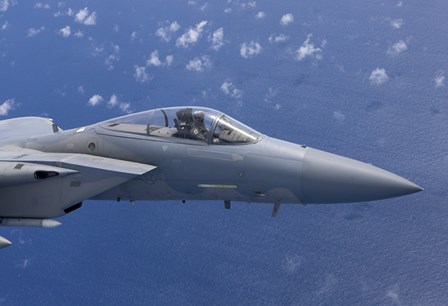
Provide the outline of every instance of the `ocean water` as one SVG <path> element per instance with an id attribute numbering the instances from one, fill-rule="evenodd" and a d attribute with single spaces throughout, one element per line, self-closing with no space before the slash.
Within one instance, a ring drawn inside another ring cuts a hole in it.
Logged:
<path id="1" fill-rule="evenodd" d="M 133 206 L 126 203 L 86 201 L 83 208 L 60 219 L 63 225 L 55 229 L 1 228 L 0 233 L 15 244 L 0 251 L 0 305 L 42 304 L 229 305 L 444 305 L 448 303 L 447 256 L 448 209 L 446 205 L 448 161 L 446 133 L 448 118 L 447 89 L 448 5 L 443 1 L 292 1 L 106 1 L 42 1 L 0 0 L 0 113 L 2 117 L 37 116 L 51 117 L 63 128 L 73 128 L 129 113 L 159 107 L 182 105 L 201 105 L 221 110 L 265 134 L 368 162 L 403 176 L 424 187 L 425 191 L 411 196 L 369 203 L 334 205 L 283 205 L 277 217 L 271 218 L 271 205 L 235 203 L 230 211 L 224 210 L 221 202 L 139 202 Z"/>

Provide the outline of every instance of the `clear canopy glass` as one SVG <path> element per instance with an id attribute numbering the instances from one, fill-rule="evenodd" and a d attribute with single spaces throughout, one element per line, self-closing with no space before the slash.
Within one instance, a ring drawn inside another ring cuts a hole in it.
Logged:
<path id="1" fill-rule="evenodd" d="M 157 109 L 118 118 L 112 120 L 101 124 L 103 128 L 114 131 L 147 136 L 169 138 L 173 140 L 180 139 L 184 139 L 213 144 L 249 144 L 258 141 L 261 135 L 257 132 L 234 119 L 222 113 L 212 109 L 197 107 L 174 107 L 176 108 Z"/>

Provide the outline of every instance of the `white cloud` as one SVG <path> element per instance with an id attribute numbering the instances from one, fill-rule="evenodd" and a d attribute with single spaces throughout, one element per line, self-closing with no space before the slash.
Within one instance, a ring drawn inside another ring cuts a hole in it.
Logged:
<path id="1" fill-rule="evenodd" d="M 186 65 L 186 69 L 191 71 L 204 72 L 202 71 L 210 70 L 212 66 L 211 60 L 210 60 L 209 56 L 203 55 L 205 56 L 200 57 L 197 57 L 192 60 Z"/>
<path id="2" fill-rule="evenodd" d="M 198 10 L 205 11 L 208 6 L 208 3 L 206 2 L 198 8 L 200 9 Z M 196 1 L 190 0 L 186 3 L 189 3 L 187 4 L 191 6 L 195 6 L 199 5 Z"/>
<path id="3" fill-rule="evenodd" d="M 50 9 L 50 5 L 45 3 L 40 2 L 36 2 L 38 3 L 35 3 L 33 7 L 37 9 Z"/>
<path id="4" fill-rule="evenodd" d="M 90 16 L 85 19 L 87 20 L 84 20 L 84 24 L 87 25 L 95 25 L 96 23 L 96 12 L 93 12 Z"/>
<path id="5" fill-rule="evenodd" d="M 37 35 L 41 32 L 45 30 L 45 27 L 41 26 L 43 27 L 37 28 L 29 28 L 27 31 L 27 37 L 33 37 Z"/>
<path id="6" fill-rule="evenodd" d="M 216 50 L 217 52 L 224 44 L 224 32 L 223 28 L 220 28 L 213 32 L 209 38 L 209 42 L 210 41 L 212 45 L 212 49 Z"/>
<path id="7" fill-rule="evenodd" d="M 249 41 L 251 42 L 247 43 L 246 42 L 241 45 L 240 54 L 242 57 L 247 59 L 248 58 L 259 54 L 262 52 L 262 48 L 260 44 L 259 43 L 254 41 Z"/>
<path id="8" fill-rule="evenodd" d="M 135 66 L 134 78 L 135 78 L 137 82 L 142 83 L 148 82 L 150 80 L 150 76 L 149 75 L 146 71 L 146 67 L 140 66 Z"/>
<path id="9" fill-rule="evenodd" d="M 339 110 L 333 112 L 333 116 L 336 120 L 341 122 L 345 120 L 345 115 Z"/>
<path id="10" fill-rule="evenodd" d="M 402 40 L 401 40 L 389 47 L 387 53 L 390 55 L 397 55 L 402 52 L 407 50 L 407 44 Z"/>
<path id="11" fill-rule="evenodd" d="M 201 38 L 204 27 L 207 25 L 208 21 L 201 21 L 201 22 L 197 24 L 194 28 L 190 28 L 181 36 L 176 40 L 176 46 L 186 48 L 194 44 Z"/>
<path id="12" fill-rule="evenodd" d="M 253 9 L 257 7 L 256 1 L 252 1 L 246 2 L 238 0 L 227 0 L 226 3 L 228 7 L 227 6 L 224 10 L 224 13 L 228 14 L 233 12 L 234 10 L 236 11 L 240 11 L 248 9 Z"/>
<path id="13" fill-rule="evenodd" d="M 386 292 L 386 298 L 387 296 L 392 304 L 393 305 L 402 305 L 402 303 L 400 299 L 399 292 L 397 291 L 399 291 L 397 286 L 394 287 L 396 288 L 390 289 Z"/>
<path id="14" fill-rule="evenodd" d="M 292 274 L 296 273 L 301 266 L 303 260 L 301 256 L 297 255 L 288 255 L 283 259 L 282 263 L 282 267 L 288 274 Z"/>
<path id="15" fill-rule="evenodd" d="M 86 7 L 78 11 L 75 16 L 75 21 L 79 23 L 83 23 L 86 18 L 88 17 L 89 13 L 89 9 Z"/>
<path id="16" fill-rule="evenodd" d="M 94 12 L 88 16 L 84 21 L 84 25 L 91 26 L 95 25 L 96 23 L 96 12 Z"/>
<path id="17" fill-rule="evenodd" d="M 85 94 L 85 90 L 84 90 L 83 86 L 79 85 L 81 86 L 78 86 L 78 92 L 83 95 Z"/>
<path id="18" fill-rule="evenodd" d="M 306 58 L 307 57 L 313 57 L 317 59 L 322 59 L 321 51 L 323 51 L 319 48 L 315 46 L 311 41 L 312 34 L 308 34 L 307 38 L 301 46 L 296 52 L 296 59 L 300 61 Z"/>
<path id="19" fill-rule="evenodd" d="M 149 59 L 147 61 L 147 65 L 150 66 L 154 66 L 158 67 L 163 65 L 164 64 L 160 61 L 159 56 L 158 50 L 156 50 L 152 52 Z"/>
<path id="20" fill-rule="evenodd" d="M 230 97 L 235 99 L 240 100 L 242 96 L 242 91 L 237 88 L 232 82 L 226 81 L 221 85 L 221 90 L 225 95 L 230 96 Z"/>
<path id="21" fill-rule="evenodd" d="M 135 31 L 133 32 L 132 32 L 130 37 L 131 41 L 135 41 L 135 40 L 137 37 L 137 32 Z"/>
<path id="22" fill-rule="evenodd" d="M 15 104 L 15 100 L 13 99 L 7 99 L 4 103 L 0 105 L 0 116 L 7 116 L 9 112 L 10 111 L 14 109 Z"/>
<path id="23" fill-rule="evenodd" d="M 395 29 L 399 29 L 403 26 L 404 22 L 403 19 L 394 19 L 390 21 L 390 23 L 391 27 Z"/>
<path id="24" fill-rule="evenodd" d="M 92 51 L 92 55 L 94 56 L 97 56 L 103 53 L 105 49 L 104 46 L 104 44 L 100 44 L 95 46 L 94 47 Z"/>
<path id="25" fill-rule="evenodd" d="M 95 25 L 97 16 L 96 17 L 96 12 L 92 12 L 89 16 L 89 11 L 88 7 L 85 7 L 77 12 L 75 16 L 75 21 L 82 24 L 89 26 Z"/>
<path id="26" fill-rule="evenodd" d="M 0 12 L 6 12 L 9 8 L 9 7 L 11 4 L 9 0 L 0 0 Z"/>
<path id="27" fill-rule="evenodd" d="M 108 102 L 107 101 L 107 106 L 110 108 L 114 107 L 119 103 L 118 98 L 114 93 L 110 98 Z"/>
<path id="28" fill-rule="evenodd" d="M 8 29 L 9 28 L 9 24 L 8 21 L 6 21 L 1 25 L 0 30 L 3 30 L 1 31 Z"/>
<path id="29" fill-rule="evenodd" d="M 59 30 L 60 35 L 61 35 L 65 38 L 70 36 L 71 34 L 71 30 L 70 25 L 69 27 L 68 25 L 64 27 Z"/>
<path id="30" fill-rule="evenodd" d="M 180 28 L 180 25 L 175 21 L 173 22 L 169 25 L 169 31 L 173 33 L 177 32 Z"/>
<path id="31" fill-rule="evenodd" d="M 83 38 L 84 35 L 82 31 L 79 30 L 73 34 L 75 37 L 79 38 Z"/>
<path id="32" fill-rule="evenodd" d="M 243 3 L 239 6 L 243 9 L 250 8 L 255 8 L 256 6 L 256 2 L 254 1 L 250 1 L 252 2 Z"/>
<path id="33" fill-rule="evenodd" d="M 131 104 L 127 102 L 123 102 L 125 103 L 119 103 L 119 108 L 122 112 L 127 113 L 131 113 L 132 111 L 130 109 Z"/>
<path id="34" fill-rule="evenodd" d="M 156 30 L 155 35 L 159 37 L 166 42 L 169 42 L 171 39 L 173 34 L 179 30 L 180 29 L 180 25 L 175 21 L 171 23 L 164 27 L 162 27 Z"/>
<path id="35" fill-rule="evenodd" d="M 257 12 L 257 13 L 255 17 L 256 19 L 260 19 L 260 20 L 265 18 L 266 17 L 266 13 L 262 11 L 261 11 Z"/>
<path id="36" fill-rule="evenodd" d="M 54 12 L 54 17 L 72 16 L 75 14 L 74 10 L 72 8 L 68 8 L 66 12 L 58 11 L 55 13 Z"/>
<path id="37" fill-rule="evenodd" d="M 384 68 L 378 68 L 378 67 L 372 71 L 370 76 L 369 79 L 371 84 L 374 85 L 380 85 L 384 83 L 389 80 L 389 78 Z"/>
<path id="38" fill-rule="evenodd" d="M 99 104 L 104 100 L 103 97 L 98 94 L 93 95 L 90 99 L 89 98 L 88 105 L 93 106 L 95 106 Z"/>
<path id="39" fill-rule="evenodd" d="M 115 94 L 113 94 L 107 103 L 107 107 L 109 108 L 113 108 L 117 106 L 121 111 L 125 113 L 129 113 L 131 112 L 130 109 L 131 104 L 127 102 L 120 102 L 118 98 Z"/>
<path id="40" fill-rule="evenodd" d="M 284 34 L 274 34 L 270 35 L 268 40 L 269 40 L 270 43 L 281 43 L 285 42 L 289 40 L 289 36 Z"/>
<path id="41" fill-rule="evenodd" d="M 112 44 L 111 49 L 112 49 L 111 54 L 110 54 L 106 57 L 104 62 L 106 66 L 107 66 L 109 71 L 112 71 L 114 68 L 114 64 L 120 60 L 120 48 L 118 45 Z"/>
<path id="42" fill-rule="evenodd" d="M 269 86 L 268 91 L 265 96 L 264 99 L 265 102 L 270 103 L 274 97 L 275 98 L 278 94 L 278 90 L 274 88 L 270 87 Z"/>
<path id="43" fill-rule="evenodd" d="M 280 24 L 286 26 L 294 22 L 294 18 L 293 14 L 289 13 L 284 15 L 283 15 L 281 19 Z"/>
<path id="44" fill-rule="evenodd" d="M 24 260 L 17 264 L 17 267 L 23 270 L 25 270 L 30 264 L 30 259 L 24 259 Z"/>
<path id="45" fill-rule="evenodd" d="M 445 76 L 444 71 L 438 71 L 435 77 L 434 76 L 435 87 L 437 88 L 444 87 L 445 85 Z"/>
<path id="46" fill-rule="evenodd" d="M 167 56 L 166 57 L 166 65 L 169 66 L 172 64 L 174 57 L 173 55 L 169 55 Z"/>
<path id="47" fill-rule="evenodd" d="M 161 61 L 160 57 L 159 59 L 159 54 L 158 50 L 154 50 L 150 55 L 150 56 L 146 63 L 147 66 L 151 66 L 160 67 L 169 66 L 172 64 L 173 60 L 173 55 L 170 55 L 166 56 L 165 61 L 166 62 Z"/>

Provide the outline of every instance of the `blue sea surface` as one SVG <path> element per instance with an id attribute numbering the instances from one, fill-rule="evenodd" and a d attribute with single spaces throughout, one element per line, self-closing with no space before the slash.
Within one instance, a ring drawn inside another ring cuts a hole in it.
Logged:
<path id="1" fill-rule="evenodd" d="M 370 203 L 322 205 L 282 205 L 277 218 L 271 218 L 272 205 L 234 203 L 231 210 L 224 210 L 222 202 L 138 202 L 134 205 L 105 201 L 86 201 L 81 209 L 59 219 L 64 225 L 53 229 L 0 227 L 0 234 L 13 242 L 12 246 L 0 251 L 0 305 L 448 305 L 448 208 L 447 204 L 448 142 L 448 83 L 445 76 L 448 72 L 448 4 L 443 0 L 337 1 L 310 0 L 252 1 L 156 0 L 152 1 L 43 1 L 0 0 L 0 119 L 24 116 L 52 117 L 63 129 L 78 127 L 130 113 L 160 107 L 183 105 L 200 105 L 218 109 L 267 135 L 368 162 L 409 179 L 426 189 L 423 193 Z"/>

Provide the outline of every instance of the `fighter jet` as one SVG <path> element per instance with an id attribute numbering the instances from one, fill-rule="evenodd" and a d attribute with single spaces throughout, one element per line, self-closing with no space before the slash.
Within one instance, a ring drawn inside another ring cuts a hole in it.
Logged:
<path id="1" fill-rule="evenodd" d="M 322 203 L 341 203 L 371 201 L 411 194 L 423 190 L 419 186 L 399 176 L 371 165 L 348 158 L 266 136 L 223 113 L 209 108 L 192 106 L 157 109 L 133 114 L 82 127 L 64 131 L 50 119 L 37 117 L 26 117 L 0 121 L 0 226 L 25 226 L 54 227 L 60 225 L 59 221 L 53 219 L 72 212 L 81 207 L 85 200 L 144 201 L 183 200 L 222 200 L 225 208 L 230 209 L 232 201 L 273 204 L 272 216 L 276 215 L 281 203 L 313 204 Z M 0 237 L 0 248 L 11 244 L 7 239 Z"/>

